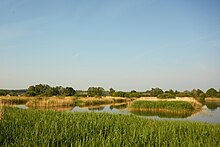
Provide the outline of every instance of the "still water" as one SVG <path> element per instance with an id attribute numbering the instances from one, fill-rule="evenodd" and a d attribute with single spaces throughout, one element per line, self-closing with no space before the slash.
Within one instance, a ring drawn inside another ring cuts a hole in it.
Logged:
<path id="1" fill-rule="evenodd" d="M 220 102 L 209 102 L 204 105 L 200 111 L 192 114 L 173 114 L 154 112 L 133 112 L 129 111 L 128 106 L 128 104 L 107 105 L 95 106 L 80 107 L 80 106 L 71 107 L 63 108 L 54 108 L 52 109 L 59 110 L 73 112 L 103 112 L 117 114 L 121 114 L 130 115 L 130 114 L 145 118 L 155 119 L 164 120 L 179 120 L 186 121 L 184 120 L 195 121 L 204 122 L 218 124 L 216 123 L 220 124 Z M 18 108 L 26 109 L 30 109 L 27 106 L 23 105 L 17 105 Z M 46 108 L 42 108 L 40 109 L 44 109 Z"/>

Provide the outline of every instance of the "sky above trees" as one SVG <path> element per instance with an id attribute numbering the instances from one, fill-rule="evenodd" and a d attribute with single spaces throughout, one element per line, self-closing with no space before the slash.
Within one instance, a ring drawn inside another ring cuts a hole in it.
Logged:
<path id="1" fill-rule="evenodd" d="M 74 87 L 74 89 L 86 89 L 91 86 L 99 86 L 108 89 L 112 87 L 119 90 L 145 90 L 154 87 L 159 87 L 163 89 L 173 89 L 182 90 L 196 88 L 206 90 L 211 87 L 219 89 L 220 85 L 220 57 L 220 0 L 180 0 L 182 1 L 170 0 L 166 1 L 162 0 L 84 0 L 80 1 L 76 0 L 31 0 L 0 0 L 0 7 L 0 88 L 7 88 L 11 89 L 26 88 L 31 85 L 43 83 L 43 84 L 69 86 Z"/>

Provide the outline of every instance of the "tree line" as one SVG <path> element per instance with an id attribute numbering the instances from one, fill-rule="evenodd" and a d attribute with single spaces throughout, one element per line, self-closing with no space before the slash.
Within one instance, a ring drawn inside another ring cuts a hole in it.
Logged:
<path id="1" fill-rule="evenodd" d="M 195 89 L 191 90 L 192 91 L 186 90 L 181 92 L 176 90 L 172 90 L 172 89 L 165 91 L 159 88 L 152 88 L 143 92 L 138 92 L 134 90 L 127 92 L 121 91 L 117 91 L 112 88 L 108 89 L 110 90 L 105 90 L 104 88 L 100 87 L 89 87 L 88 90 L 84 91 L 80 90 L 76 90 L 71 87 L 65 87 L 65 88 L 61 86 L 52 87 L 46 84 L 39 84 L 34 86 L 28 86 L 30 87 L 26 90 L 0 90 L 0 96 L 4 96 L 8 95 L 13 96 L 19 95 L 32 96 L 66 96 L 87 97 L 100 97 L 105 96 L 122 97 L 131 98 L 136 97 L 134 98 L 145 97 L 152 97 L 165 98 L 186 97 L 202 98 L 209 97 L 213 97 L 220 98 L 220 88 L 218 92 L 215 88 L 210 88 L 205 92 L 199 89 Z"/>

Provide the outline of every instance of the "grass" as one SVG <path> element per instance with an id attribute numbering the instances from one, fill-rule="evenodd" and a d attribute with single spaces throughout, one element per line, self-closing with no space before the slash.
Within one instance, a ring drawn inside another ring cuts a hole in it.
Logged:
<path id="1" fill-rule="evenodd" d="M 30 99 L 31 98 L 23 97 L 0 97 L 2 105 L 3 104 L 11 105 L 22 104 L 26 104 Z"/>
<path id="2" fill-rule="evenodd" d="M 102 113 L 78 113 L 32 110 L 24 110 L 16 108 L 12 108 L 4 107 L 4 114 L 3 118 L 0 122 L 0 146 L 78 146 L 76 147 L 85 146 L 94 147 L 99 146 L 108 147 L 115 146 L 113 147 L 129 146 L 133 147 L 146 146 L 213 146 L 211 147 L 220 146 L 220 125 L 214 125 L 202 123 L 198 123 L 174 121 L 163 121 L 143 119 L 132 115 L 117 115 Z"/>
<path id="3" fill-rule="evenodd" d="M 184 101 L 148 101 L 138 100 L 140 101 L 135 101 L 131 104 L 130 108 L 143 109 L 164 109 L 177 111 L 186 110 L 194 110 L 194 108 L 191 104 L 191 103 Z"/>
<path id="4" fill-rule="evenodd" d="M 160 117 L 165 117 L 170 116 L 168 117 L 173 117 L 175 116 L 177 118 L 187 117 L 193 114 L 194 110 L 195 110 L 191 103 L 184 101 L 151 101 L 137 100 L 139 101 L 134 101 L 129 107 L 129 111 L 133 113 L 134 114 L 141 115 L 154 116 L 156 115 Z"/>
<path id="5" fill-rule="evenodd" d="M 130 99 L 124 98 L 106 97 L 99 98 L 93 97 L 24 97 L 12 96 L 14 97 L 8 96 L 0 96 L 0 99 L 2 104 L 13 105 L 25 104 L 26 105 L 29 107 L 61 107 L 80 106 L 91 106 L 105 104 L 111 104 L 118 103 L 129 102 L 134 99 Z"/>
<path id="6" fill-rule="evenodd" d="M 71 97 L 46 97 L 40 98 L 42 97 L 36 97 L 36 98 L 27 102 L 26 105 L 29 107 L 69 107 L 74 105 L 73 100 L 73 98 Z"/>

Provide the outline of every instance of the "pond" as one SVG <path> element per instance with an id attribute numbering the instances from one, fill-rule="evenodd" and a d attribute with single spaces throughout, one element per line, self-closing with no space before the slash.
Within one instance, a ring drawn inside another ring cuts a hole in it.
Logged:
<path id="1" fill-rule="evenodd" d="M 220 102 L 207 102 L 202 108 L 200 111 L 192 114 L 171 114 L 167 113 L 151 112 L 133 112 L 129 111 L 128 106 L 129 105 L 125 103 L 112 105 L 89 106 L 83 107 L 77 106 L 73 107 L 55 108 L 51 108 L 54 110 L 62 111 L 77 112 L 102 112 L 118 114 L 123 114 L 128 115 L 130 114 L 138 116 L 145 118 L 155 119 L 162 120 L 182 120 L 182 121 L 186 120 L 193 121 L 197 121 L 211 123 L 220 123 Z M 23 105 L 16 105 L 16 107 L 24 109 L 29 109 L 27 106 Z M 44 107 L 42 108 L 36 108 L 39 109 L 45 109 Z"/>

